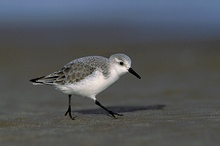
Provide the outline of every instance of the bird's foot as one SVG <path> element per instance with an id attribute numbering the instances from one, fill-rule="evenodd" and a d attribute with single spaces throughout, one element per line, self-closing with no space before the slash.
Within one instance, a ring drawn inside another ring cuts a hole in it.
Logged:
<path id="1" fill-rule="evenodd" d="M 121 114 L 108 110 L 110 111 L 108 111 L 110 115 L 116 119 L 118 118 L 115 116 L 123 116 L 123 114 Z"/>
<path id="2" fill-rule="evenodd" d="M 72 118 L 71 109 L 70 107 L 69 107 L 65 114 L 66 117 L 67 113 L 71 119 L 74 120 L 76 117 L 77 116 L 73 117 Z"/>

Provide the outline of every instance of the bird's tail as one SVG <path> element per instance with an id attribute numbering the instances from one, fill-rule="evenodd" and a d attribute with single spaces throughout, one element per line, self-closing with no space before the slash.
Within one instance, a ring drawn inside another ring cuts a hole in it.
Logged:
<path id="1" fill-rule="evenodd" d="M 46 77 L 44 76 L 40 76 L 42 77 L 35 78 L 30 80 L 30 82 L 31 82 L 35 85 L 44 85 L 45 84 L 42 79 Z"/>
<path id="2" fill-rule="evenodd" d="M 32 84 L 35 85 L 53 85 L 54 79 L 58 78 L 56 77 L 58 76 L 40 76 L 42 77 L 35 78 L 30 80 L 30 82 L 34 83 Z"/>

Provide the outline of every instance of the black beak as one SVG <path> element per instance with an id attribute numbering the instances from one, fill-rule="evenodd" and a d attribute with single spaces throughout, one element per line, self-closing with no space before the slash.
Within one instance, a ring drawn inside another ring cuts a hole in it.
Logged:
<path id="1" fill-rule="evenodd" d="M 131 68 L 129 68 L 128 71 L 132 74 L 136 76 L 137 78 L 141 79 L 141 77 Z"/>

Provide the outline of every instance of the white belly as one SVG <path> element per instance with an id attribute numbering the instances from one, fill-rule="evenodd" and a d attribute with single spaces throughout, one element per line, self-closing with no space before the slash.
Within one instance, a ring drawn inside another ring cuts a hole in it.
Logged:
<path id="1" fill-rule="evenodd" d="M 105 78 L 101 72 L 100 71 L 96 71 L 91 75 L 79 82 L 73 84 L 65 85 L 59 85 L 55 87 L 57 88 L 63 92 L 67 94 L 72 94 L 81 96 L 90 98 L 94 100 L 96 99 L 95 96 L 108 87 L 113 83 L 120 77 L 115 74 L 117 73 L 112 72 L 108 78 Z"/>

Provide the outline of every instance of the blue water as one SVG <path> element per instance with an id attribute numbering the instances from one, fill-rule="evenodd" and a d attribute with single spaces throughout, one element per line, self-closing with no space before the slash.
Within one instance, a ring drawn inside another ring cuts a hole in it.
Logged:
<path id="1" fill-rule="evenodd" d="M 91 1 L 87 0 L 82 1 L 78 0 L 70 1 L 53 0 L 45 1 L 42 0 L 38 1 L 26 0 L 14 1 L 2 0 L 0 3 L 0 28 L 11 27 L 27 27 L 34 28 L 39 27 L 60 28 L 73 27 L 77 28 L 81 27 L 88 28 L 104 27 L 104 29 L 113 29 L 113 31 L 124 30 L 120 33 L 130 32 L 125 36 L 134 35 L 136 39 L 139 39 L 148 36 L 147 38 L 156 39 L 176 38 L 189 39 L 195 38 L 202 39 L 220 39 L 220 1 L 216 0 L 209 1 L 207 0 L 187 0 L 183 1 L 171 0 L 156 0 L 158 1 L 150 0 L 142 0 L 138 1 L 130 0 L 124 0 L 118 1 L 114 0 L 110 1 L 96 0 Z"/>

